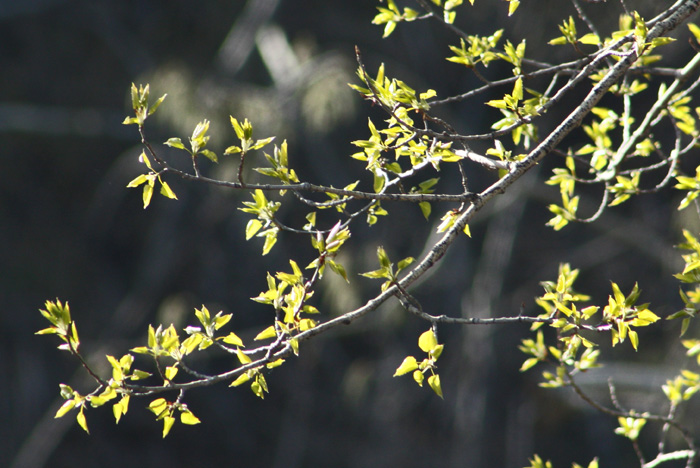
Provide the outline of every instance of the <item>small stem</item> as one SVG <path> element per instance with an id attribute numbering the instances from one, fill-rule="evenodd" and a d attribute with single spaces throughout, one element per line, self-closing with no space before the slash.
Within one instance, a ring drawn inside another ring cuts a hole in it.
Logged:
<path id="1" fill-rule="evenodd" d="M 241 159 L 237 172 L 237 179 L 242 188 L 246 188 L 246 184 L 243 181 L 243 170 L 245 161 L 246 153 L 247 152 L 242 152 L 241 155 Z"/>

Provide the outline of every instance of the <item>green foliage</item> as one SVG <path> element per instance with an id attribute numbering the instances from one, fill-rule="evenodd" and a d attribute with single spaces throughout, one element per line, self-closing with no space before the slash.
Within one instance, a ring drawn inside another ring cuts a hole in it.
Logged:
<path id="1" fill-rule="evenodd" d="M 438 344 L 436 336 L 432 328 L 420 335 L 418 342 L 419 348 L 428 355 L 419 364 L 415 357 L 411 356 L 406 357 L 394 373 L 394 377 L 411 373 L 417 384 L 422 387 L 426 374 L 429 373 L 427 380 L 429 387 L 441 398 L 443 398 L 443 394 L 440 381 L 440 376 L 436 372 L 437 367 L 436 363 L 444 348 L 444 345 Z"/>
<path id="2" fill-rule="evenodd" d="M 150 403 L 148 407 L 149 410 L 156 415 L 156 420 L 163 420 L 163 428 L 162 435 L 164 439 L 167 436 L 176 421 L 174 415 L 179 412 L 181 423 L 188 425 L 194 425 L 200 423 L 200 420 L 188 409 L 186 405 L 178 402 L 170 402 L 163 398 L 158 398 Z"/>
<path id="3" fill-rule="evenodd" d="M 173 137 L 169 139 L 164 143 L 168 146 L 186 151 L 190 154 L 193 160 L 200 154 L 208 158 L 213 162 L 218 162 L 218 159 L 215 153 L 205 148 L 210 138 L 207 134 L 210 123 L 208 120 L 204 120 L 198 123 L 189 139 L 190 148 L 189 149 L 184 146 L 180 138 Z"/>
<path id="4" fill-rule="evenodd" d="M 600 40 L 597 34 L 591 33 L 586 34 L 580 37 L 577 37 L 577 29 L 573 17 L 569 16 L 568 20 L 558 27 L 563 35 L 549 41 L 549 44 L 554 45 L 560 45 L 568 43 L 577 47 L 577 43 L 589 45 L 599 45 Z"/>
<path id="5" fill-rule="evenodd" d="M 472 35 L 467 36 L 466 42 L 464 38 L 460 38 L 460 47 L 453 46 L 449 46 L 450 50 L 457 55 L 447 58 L 447 60 L 455 63 L 462 64 L 469 68 L 473 68 L 476 64 L 482 63 L 486 68 L 490 62 L 498 59 L 497 54 L 493 52 L 501 38 L 503 33 L 503 29 L 499 29 L 489 36 L 483 37 Z"/>
<path id="6" fill-rule="evenodd" d="M 638 350 L 639 338 L 635 328 L 648 326 L 658 321 L 659 317 L 648 308 L 648 304 L 636 305 L 641 292 L 637 286 L 625 297 L 616 283 L 612 283 L 613 294 L 609 296 L 607 305 L 603 308 L 602 317 L 598 316 L 599 306 L 587 306 L 579 309 L 577 303 L 589 301 L 590 297 L 574 291 L 573 285 L 579 274 L 579 270 L 572 270 L 567 263 L 559 266 L 559 275 L 556 282 L 547 281 L 542 283 L 546 293 L 535 300 L 537 304 L 544 309 L 545 313 L 539 316 L 543 320 L 532 325 L 532 329 L 537 331 L 536 339 L 524 339 L 520 347 L 521 351 L 529 356 L 521 367 L 521 371 L 526 371 L 542 361 L 556 365 L 557 369 L 556 373 L 544 372 L 545 381 L 542 385 L 548 387 L 560 387 L 569 385 L 571 373 L 582 372 L 598 366 L 599 352 L 596 348 L 597 344 L 588 333 L 593 332 L 610 332 L 613 347 L 629 338 L 634 349 Z M 545 323 L 556 331 L 557 346 L 546 346 L 541 328 Z"/>
<path id="7" fill-rule="evenodd" d="M 257 188 L 253 194 L 253 202 L 242 202 L 247 208 L 238 208 L 244 212 L 254 214 L 257 218 L 249 220 L 245 230 L 246 240 L 250 239 L 254 236 L 266 238 L 263 247 L 262 254 L 266 255 L 276 243 L 278 234 L 280 230 L 276 223 L 274 216 L 281 204 L 267 199 L 263 191 Z"/>
<path id="8" fill-rule="evenodd" d="M 233 117 L 230 116 L 231 124 L 237 136 L 240 140 L 240 146 L 230 146 L 225 150 L 225 154 L 229 155 L 230 154 L 247 153 L 248 151 L 260 149 L 272 142 L 275 137 L 271 137 L 259 140 L 252 140 L 253 127 L 247 118 L 241 123 Z M 283 159 L 287 159 L 285 155 Z"/>
<path id="9" fill-rule="evenodd" d="M 123 122 L 124 125 L 136 124 L 140 127 L 142 127 L 148 117 L 155 112 L 164 100 L 167 95 L 164 95 L 157 99 L 155 103 L 151 106 L 149 103 L 150 91 L 150 87 L 148 84 L 145 86 L 141 85 L 137 88 L 133 82 L 131 88 L 131 100 L 132 108 L 135 113 L 135 117 L 127 117 Z"/>
<path id="10" fill-rule="evenodd" d="M 398 262 L 396 267 L 396 271 L 394 271 L 394 265 L 390 260 L 383 247 L 381 246 L 377 248 L 377 256 L 380 264 L 380 268 L 369 272 L 363 273 L 361 275 L 369 278 L 386 279 L 385 283 L 382 283 L 381 290 L 384 291 L 393 285 L 397 284 L 399 275 L 400 272 L 414 262 L 414 257 L 409 257 L 405 258 Z"/>
<path id="11" fill-rule="evenodd" d="M 700 194 L 700 165 L 696 169 L 695 177 L 679 176 L 676 177 L 678 184 L 674 187 L 680 190 L 686 191 L 686 194 L 682 200 L 678 208 L 680 210 L 687 208 Z"/>
<path id="12" fill-rule="evenodd" d="M 619 427 L 614 430 L 616 434 L 624 436 L 633 441 L 637 440 L 640 432 L 646 423 L 646 419 L 642 418 L 628 417 L 618 417 Z"/>
<path id="13" fill-rule="evenodd" d="M 387 8 L 378 7 L 379 12 L 371 22 L 378 25 L 385 24 L 383 37 L 386 38 L 394 31 L 398 22 L 415 20 L 419 14 L 416 10 L 409 8 L 404 8 L 402 13 L 396 5 L 394 0 L 387 0 Z"/>
<path id="14" fill-rule="evenodd" d="M 59 346 L 58 349 L 75 353 L 79 350 L 80 343 L 75 322 L 71 321 L 70 309 L 68 303 L 62 304 L 60 300 L 45 302 L 45 309 L 40 310 L 40 313 L 50 322 L 51 326 L 41 330 L 36 333 L 41 335 L 50 334 L 56 334 L 64 343 Z"/>
<path id="15" fill-rule="evenodd" d="M 149 85 L 131 86 L 132 115 L 123 124 L 136 124 L 144 147 L 139 159 L 146 169 L 126 186 L 142 188 L 143 208 L 149 207 L 156 187 L 165 198 L 178 199 L 166 180 L 171 177 L 250 192 L 251 198 L 238 209 L 251 216 L 244 230 L 245 239 L 263 238 L 262 256 L 287 235 L 308 236 L 313 250 L 303 262 L 289 259 L 290 270 L 266 274 L 266 289 L 251 299 L 271 308 L 269 322 L 247 343 L 234 331 L 224 331 L 233 314 L 211 314 L 205 305 L 194 311 L 196 322 L 180 332 L 172 325 L 149 325 L 145 344 L 130 350 L 152 364 L 153 372 L 133 369 L 134 355 L 106 356 L 111 375 L 103 378 L 82 357 L 78 333 L 67 303 L 47 301 L 41 313 L 51 325 L 36 333 L 58 335 L 61 349 L 75 356 L 95 382 L 96 388 L 85 395 L 62 383 L 59 391 L 65 401 L 56 418 L 75 410 L 78 424 L 87 432 L 86 409 L 111 403 L 116 422 L 127 413 L 131 397 L 178 393 L 176 398 L 156 397 L 147 406 L 168 435 L 177 419 L 186 426 L 200 422 L 183 400 L 188 390 L 225 381 L 233 388 L 246 384 L 259 399 L 269 392 L 266 374 L 300 352 L 300 343 L 343 324 L 349 324 L 396 297 L 406 311 L 431 324 L 418 338 L 418 346 L 425 356 L 406 356 L 393 376 L 410 375 L 422 387 L 424 382 L 442 399 L 443 393 L 437 362 L 444 348 L 436 336 L 438 324 L 530 323 L 533 335 L 522 340 L 519 348 L 526 356 L 520 371 L 543 367 L 541 387 L 572 389 L 585 403 L 619 422 L 615 432 L 636 444 L 646 422 L 654 421 L 680 433 L 689 450 L 660 454 L 647 464 L 640 455 L 640 465 L 649 468 L 673 459 L 691 460 L 697 456 L 689 431 L 677 420 L 675 410 L 700 390 L 700 373 L 685 368 L 661 388 L 671 405 L 667 416 L 623 410 L 613 397 L 613 409 L 595 402 L 577 383 L 577 376 L 599 366 L 602 347 L 613 353 L 616 346 L 628 340 L 635 352 L 641 345 L 638 329 L 655 325 L 661 318 L 639 301 L 642 292 L 636 283 L 626 295 L 614 280 L 606 304 L 592 305 L 590 297 L 573 289 L 580 272 L 562 262 L 556 281 L 541 282 L 544 293 L 534 301 L 544 312 L 536 315 L 488 318 L 431 316 L 407 288 L 435 265 L 462 231 L 470 236 L 469 222 L 485 206 L 547 156 L 555 167 L 546 184 L 559 187 L 560 204 L 549 204 L 549 225 L 557 232 L 573 222 L 595 222 L 604 211 L 643 194 L 655 193 L 674 184 L 683 195 L 679 210 L 694 204 L 700 193 L 700 164 L 692 177 L 683 173 L 680 161 L 690 158 L 700 138 L 696 123 L 700 107 L 692 107 L 694 85 L 690 79 L 700 66 L 700 54 L 678 69 L 654 67 L 661 56 L 650 53 L 674 42 L 668 35 L 690 15 L 681 2 L 667 10 L 667 19 L 647 22 L 636 10 L 622 16 L 616 30 L 599 33 L 579 11 L 590 32 L 582 34 L 572 16 L 549 31 L 550 45 L 564 45 L 573 58 L 559 64 L 548 64 L 542 51 L 529 51 L 524 40 L 502 40 L 504 29 L 480 36 L 467 34 L 455 24 L 456 15 L 469 7 L 460 0 L 418 0 L 416 9 L 385 0 L 372 22 L 383 27 L 383 37 L 390 36 L 399 24 L 432 19 L 457 36 L 460 46 L 449 46 L 449 60 L 485 84 L 461 95 L 439 99 L 434 88 L 419 92 L 404 81 L 388 75 L 383 63 L 372 78 L 357 51 L 359 84 L 349 84 L 361 97 L 387 114 L 384 121 L 368 119 L 368 135 L 351 143 L 360 150 L 350 156 L 364 165 L 367 178 L 347 183 L 342 189 L 302 181 L 291 165 L 287 141 L 264 153 L 263 166 L 252 168 L 250 181 L 242 179 L 247 155 L 273 144 L 274 137 L 256 139 L 252 122 L 229 117 L 236 144 L 227 147 L 223 156 L 237 155 L 238 167 L 236 180 L 217 180 L 201 175 L 199 156 L 209 165 L 219 159 L 208 147 L 210 122 L 204 118 L 195 126 L 185 145 L 180 137 L 169 138 L 163 145 L 190 154 L 192 170 L 176 168 L 147 140 L 144 124 L 166 97 L 149 104 Z M 416 203 L 426 220 L 436 217 L 438 238 L 418 262 L 411 255 L 393 264 L 383 246 L 376 248 L 379 268 L 359 275 L 381 280 L 374 297 L 359 308 L 327 317 L 312 304 L 316 288 L 327 267 L 347 283 L 356 280 L 337 259 L 351 240 L 356 221 L 363 218 L 370 227 L 381 222 L 398 203 Z M 692 232 L 684 230 L 684 269 L 674 276 L 689 289 L 679 289 L 683 308 L 665 318 L 681 320 L 681 336 L 700 309 L 700 243 Z M 436 112 L 444 104 L 479 97 L 475 110 L 499 109 L 501 118 L 487 123 L 488 133 L 461 135 Z M 189 367 L 190 356 L 213 349 L 231 356 L 230 369 L 211 377 Z M 285 225 L 277 214 L 290 199 L 307 206 L 302 228 Z M 586 219 L 579 214 L 582 186 L 598 186 L 602 194 L 598 210 Z M 467 176 L 474 164 L 495 172 L 480 193 L 469 192 Z M 438 192 L 439 171 L 462 178 L 462 194 Z M 566 116 L 552 130 L 540 118 L 566 101 Z M 681 343 L 700 366 L 700 339 L 685 339 Z M 496 61 L 505 66 L 507 77 L 486 76 L 488 66 Z M 658 138 L 663 123 L 672 127 L 672 144 Z M 534 455 L 528 468 L 551 468 L 551 463 Z M 486 143 L 485 155 L 477 154 L 469 146 L 474 140 Z M 639 94 L 654 101 L 637 113 Z M 700 28 L 689 23 L 690 35 L 700 44 Z M 571 90 L 587 86 L 586 97 L 579 101 Z M 521 2 L 508 0 L 508 15 L 514 14 Z M 581 126 L 580 138 L 565 139 Z M 445 210 L 434 216 L 435 205 Z M 599 466 L 596 458 L 587 467 Z M 597 105 L 605 97 L 605 107 Z"/>
<path id="16" fill-rule="evenodd" d="M 157 180 L 160 185 L 160 194 L 171 199 L 176 199 L 178 198 L 166 182 L 162 180 L 161 173 L 155 171 L 145 151 L 143 151 L 140 156 L 139 161 L 146 165 L 149 170 L 148 174 L 141 174 L 131 181 L 127 186 L 129 188 L 134 188 L 143 185 L 143 194 L 142 196 L 144 209 L 148 207 L 151 201 L 156 181 Z"/>

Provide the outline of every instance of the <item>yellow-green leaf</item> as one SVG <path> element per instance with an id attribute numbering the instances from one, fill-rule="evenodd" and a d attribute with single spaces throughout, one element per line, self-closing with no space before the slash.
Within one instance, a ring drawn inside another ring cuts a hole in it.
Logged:
<path id="1" fill-rule="evenodd" d="M 434 333 L 432 329 L 430 329 L 419 336 L 418 344 L 421 350 L 427 353 L 432 350 L 438 345 L 437 340 Z"/>
<path id="2" fill-rule="evenodd" d="M 228 344 L 230 344 L 234 346 L 239 346 L 243 347 L 244 345 L 242 339 L 232 332 L 230 332 L 227 336 L 223 338 L 223 341 Z"/>
<path id="3" fill-rule="evenodd" d="M 242 352 L 240 348 L 239 347 L 236 351 L 237 356 L 241 364 L 247 364 L 253 361 L 252 360 L 249 356 L 248 356 Z"/>
<path id="4" fill-rule="evenodd" d="M 191 425 L 195 425 L 200 423 L 201 421 L 190 411 L 189 410 L 181 412 L 180 417 L 182 423 L 184 424 Z"/>
<path id="5" fill-rule="evenodd" d="M 177 198 L 176 194 L 175 194 L 167 183 L 167 182 L 161 180 L 160 183 L 161 183 L 161 187 L 160 194 L 164 196 L 171 199 L 177 199 Z"/>
<path id="6" fill-rule="evenodd" d="M 693 23 L 688 23 L 688 27 L 691 32 L 695 38 L 696 42 L 700 43 L 700 27 Z"/>
<path id="7" fill-rule="evenodd" d="M 424 374 L 419 370 L 415 370 L 413 373 L 413 377 L 416 382 L 421 386 L 422 386 L 424 378 Z"/>
<path id="8" fill-rule="evenodd" d="M 176 376 L 178 372 L 178 368 L 175 366 L 167 366 L 165 370 L 164 375 L 167 380 L 171 380 Z"/>
<path id="9" fill-rule="evenodd" d="M 130 395 L 124 395 L 121 400 L 113 405 L 113 413 L 117 424 L 120 420 L 122 415 L 126 414 L 128 410 L 129 401 L 130 399 Z"/>
<path id="10" fill-rule="evenodd" d="M 166 416 L 163 420 L 164 424 L 162 436 L 164 438 L 167 436 L 171 429 L 176 419 L 171 416 Z"/>
<path id="11" fill-rule="evenodd" d="M 597 35 L 592 33 L 588 33 L 578 39 L 578 41 L 582 43 L 583 44 L 592 45 L 596 45 L 600 43 L 600 39 Z"/>
<path id="12" fill-rule="evenodd" d="M 67 413 L 74 408 L 76 403 L 74 399 L 71 399 L 64 402 L 55 415 L 54 418 L 59 418 L 63 416 Z"/>
<path id="13" fill-rule="evenodd" d="M 275 338 L 277 336 L 276 333 L 275 327 L 271 325 L 255 336 L 254 340 L 257 341 L 271 338 Z"/>
<path id="14" fill-rule="evenodd" d="M 412 356 L 407 356 L 403 361 L 399 367 L 395 371 L 394 377 L 404 375 L 417 369 L 418 365 L 416 359 Z"/>
<path id="15" fill-rule="evenodd" d="M 144 183 L 148 180 L 148 178 L 146 174 L 142 174 L 131 180 L 127 186 L 127 188 L 131 188 L 136 187 Z"/>
<path id="16" fill-rule="evenodd" d="M 443 395 L 441 387 L 440 379 L 439 375 L 435 374 L 428 377 L 428 383 L 432 390 L 441 398 L 443 398 Z"/>
<path id="17" fill-rule="evenodd" d="M 236 387 L 250 380 L 250 378 L 247 373 L 245 373 L 240 375 L 237 379 L 232 382 L 229 386 L 234 387 Z"/>
<path id="18" fill-rule="evenodd" d="M 143 190 L 143 208 L 145 209 L 149 206 L 153 193 L 153 185 L 149 184 L 145 184 Z"/>
<path id="19" fill-rule="evenodd" d="M 82 407 L 80 411 L 76 417 L 76 419 L 81 428 L 83 428 L 84 431 L 89 434 L 89 430 L 87 424 L 86 418 L 84 412 L 84 407 Z"/>

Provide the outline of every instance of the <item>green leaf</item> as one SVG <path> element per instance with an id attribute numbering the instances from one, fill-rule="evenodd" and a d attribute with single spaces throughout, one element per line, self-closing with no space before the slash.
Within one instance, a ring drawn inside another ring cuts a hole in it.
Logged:
<path id="1" fill-rule="evenodd" d="M 187 410 L 181 412 L 180 417 L 182 423 L 188 425 L 195 425 L 200 423 L 201 422 L 191 411 Z"/>
<path id="2" fill-rule="evenodd" d="M 164 375 L 166 379 L 170 381 L 171 380 L 176 376 L 178 372 L 178 368 L 175 366 L 167 366 L 165 370 Z"/>
<path id="3" fill-rule="evenodd" d="M 388 272 L 387 270 L 382 268 L 383 269 L 379 269 L 368 272 L 362 273 L 360 275 L 365 277 L 378 279 L 379 278 L 387 278 L 388 276 Z"/>
<path id="4" fill-rule="evenodd" d="M 161 180 L 160 182 L 161 184 L 161 188 L 160 193 L 166 197 L 172 199 L 177 199 L 177 198 L 176 194 L 175 194 L 167 183 L 167 182 Z"/>
<path id="5" fill-rule="evenodd" d="M 700 44 L 700 27 L 693 23 L 688 23 L 688 27 L 690 31 L 693 35 L 696 41 L 696 42 Z"/>
<path id="6" fill-rule="evenodd" d="M 119 402 L 115 403 L 112 408 L 116 423 L 118 424 L 122 416 L 126 414 L 128 410 L 129 401 L 131 396 L 127 394 L 123 395 Z"/>
<path id="7" fill-rule="evenodd" d="M 237 387 L 250 380 L 250 376 L 246 373 L 242 374 L 229 385 L 231 387 Z"/>
<path id="8" fill-rule="evenodd" d="M 277 241 L 277 234 L 279 230 L 278 228 L 273 228 L 265 231 L 265 242 L 263 246 L 262 255 L 267 255 Z"/>
<path id="9" fill-rule="evenodd" d="M 172 137 L 167 140 L 164 144 L 171 147 L 179 149 L 186 150 L 186 149 L 180 138 Z"/>
<path id="10" fill-rule="evenodd" d="M 523 87 L 522 78 L 520 77 L 519 76 L 514 85 L 514 88 L 512 94 L 513 98 L 514 98 L 519 101 L 522 100 L 523 96 Z"/>
<path id="11" fill-rule="evenodd" d="M 236 351 L 236 354 L 241 364 L 247 364 L 253 361 L 251 358 L 245 354 L 243 352 L 239 347 Z"/>
<path id="12" fill-rule="evenodd" d="M 431 204 L 428 202 L 419 202 L 419 209 L 420 207 L 422 213 L 426 220 L 428 220 L 431 213 Z"/>
<path id="13" fill-rule="evenodd" d="M 77 413 L 76 419 L 81 428 L 87 433 L 89 434 L 89 430 L 87 424 L 86 418 L 84 412 L 84 407 L 81 407 L 81 409 L 78 414 Z"/>
<path id="14" fill-rule="evenodd" d="M 578 39 L 578 41 L 582 43 L 582 44 L 591 45 L 596 45 L 600 43 L 600 39 L 598 35 L 592 33 L 588 33 Z"/>
<path id="15" fill-rule="evenodd" d="M 508 12 L 508 16 L 511 16 L 517 9 L 519 7 L 520 1 L 516 0 L 507 0 L 510 2 Z"/>
<path id="16" fill-rule="evenodd" d="M 428 384 L 435 393 L 441 398 L 443 398 L 443 393 L 441 388 L 441 384 L 439 375 L 435 374 L 428 377 Z"/>
<path id="17" fill-rule="evenodd" d="M 148 180 L 148 178 L 146 174 L 141 174 L 131 181 L 127 186 L 127 188 L 131 188 L 136 187 L 144 183 Z"/>
<path id="18" fill-rule="evenodd" d="M 175 422 L 175 418 L 171 416 L 165 416 L 163 419 L 164 426 L 163 428 L 162 437 L 164 438 L 167 436 Z"/>
<path id="19" fill-rule="evenodd" d="M 223 342 L 234 346 L 238 346 L 243 347 L 244 345 L 242 339 L 232 332 L 230 332 L 227 336 L 223 338 Z"/>
<path id="20" fill-rule="evenodd" d="M 427 353 L 434 349 L 438 346 L 437 340 L 434 333 L 432 329 L 430 329 L 420 335 L 418 342 L 419 348 L 423 351 Z"/>
<path id="21" fill-rule="evenodd" d="M 143 197 L 143 208 L 146 209 L 149 205 L 152 198 L 154 186 L 149 183 L 149 184 L 144 185 L 142 199 Z"/>
<path id="22" fill-rule="evenodd" d="M 256 219 L 251 219 L 247 224 L 245 234 L 246 232 L 246 240 L 248 240 L 257 234 L 257 233 L 263 226 L 262 222 L 260 220 Z"/>
<path id="23" fill-rule="evenodd" d="M 422 386 L 424 378 L 424 374 L 419 370 L 415 370 L 413 373 L 413 377 L 416 382 L 421 386 Z"/>
<path id="24" fill-rule="evenodd" d="M 408 266 L 412 264 L 415 260 L 413 257 L 407 257 L 403 259 L 397 264 L 397 270 L 400 271 L 404 269 Z"/>
<path id="25" fill-rule="evenodd" d="M 416 359 L 412 356 L 407 356 L 403 361 L 399 367 L 395 371 L 394 377 L 404 375 L 417 369 L 418 369 L 418 365 Z"/>
<path id="26" fill-rule="evenodd" d="M 68 399 L 70 400 L 66 400 L 56 413 L 54 417 L 54 418 L 58 418 L 62 417 L 76 406 L 76 401 L 73 399 Z"/>
<path id="27" fill-rule="evenodd" d="M 342 277 L 345 281 L 349 283 L 349 280 L 345 269 L 344 266 L 330 259 L 327 259 L 326 262 L 332 271 Z"/>
<path id="28" fill-rule="evenodd" d="M 213 162 L 216 163 L 218 162 L 218 159 L 216 155 L 213 151 L 206 149 L 199 151 L 200 152 L 198 153 L 203 155 Z"/>

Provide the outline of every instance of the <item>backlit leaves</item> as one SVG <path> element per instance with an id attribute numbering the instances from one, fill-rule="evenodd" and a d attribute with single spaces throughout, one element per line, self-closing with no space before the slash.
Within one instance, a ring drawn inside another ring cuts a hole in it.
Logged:
<path id="1" fill-rule="evenodd" d="M 139 88 L 132 82 L 131 89 L 131 100 L 132 108 L 135 113 L 135 117 L 127 117 L 123 122 L 124 125 L 136 124 L 140 127 L 144 125 L 145 120 L 156 111 L 167 95 L 164 95 L 157 99 L 156 102 L 151 105 L 149 102 L 150 92 L 150 85 L 139 85 Z"/>
<path id="2" fill-rule="evenodd" d="M 384 247 L 380 246 L 377 249 L 377 256 L 379 261 L 380 267 L 379 269 L 364 273 L 360 275 L 370 278 L 381 279 L 386 279 L 386 281 L 382 283 L 381 290 L 384 291 L 394 284 L 398 282 L 399 274 L 402 270 L 409 266 L 414 261 L 414 257 L 407 257 L 398 262 L 395 268 L 393 263 L 389 259 Z"/>
<path id="3" fill-rule="evenodd" d="M 138 160 L 147 166 L 146 167 L 150 170 L 147 174 L 142 174 L 133 179 L 127 186 L 129 188 L 134 188 L 143 185 L 143 193 L 142 197 L 143 201 L 143 209 L 147 208 L 150 204 L 155 187 L 157 181 L 160 186 L 160 194 L 171 199 L 177 199 L 177 197 L 168 184 L 161 177 L 161 173 L 156 171 L 150 161 L 144 150 L 142 152 Z"/>
<path id="4" fill-rule="evenodd" d="M 265 240 L 262 251 L 263 256 L 267 254 L 277 241 L 277 237 L 279 230 L 274 216 L 281 204 L 277 202 L 269 200 L 261 189 L 256 189 L 253 193 L 253 202 L 243 202 L 246 208 L 238 208 L 244 212 L 254 214 L 257 218 L 249 222 L 246 228 L 246 240 L 254 236 L 263 237 Z"/>
<path id="5" fill-rule="evenodd" d="M 422 386 L 426 375 L 428 375 L 427 380 L 429 387 L 441 398 L 443 398 L 443 394 L 439 376 L 436 371 L 437 367 L 436 363 L 444 348 L 444 345 L 438 343 L 433 328 L 420 335 L 418 342 L 419 347 L 423 352 L 427 353 L 427 357 L 419 363 L 414 356 L 407 356 L 396 370 L 393 377 L 404 375 L 411 373 L 418 386 Z"/>

